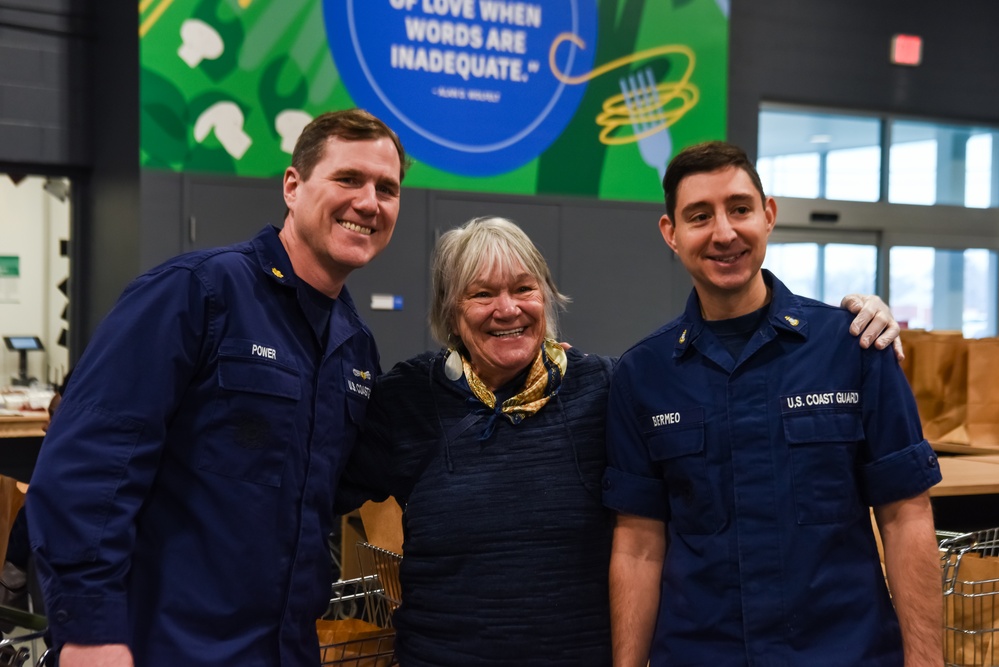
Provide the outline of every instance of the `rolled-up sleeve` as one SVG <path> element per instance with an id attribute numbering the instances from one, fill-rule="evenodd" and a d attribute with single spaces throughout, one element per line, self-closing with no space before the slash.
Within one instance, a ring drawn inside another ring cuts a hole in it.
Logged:
<path id="1" fill-rule="evenodd" d="M 942 477 L 936 455 L 923 436 L 917 408 L 911 389 L 890 348 L 882 351 L 866 350 L 863 357 L 863 417 L 867 451 L 860 470 L 861 489 L 869 505 L 878 506 L 919 495 L 941 481 Z"/>
<path id="2" fill-rule="evenodd" d="M 605 506 L 616 511 L 665 521 L 669 521 L 669 511 L 667 487 L 649 455 L 649 451 L 640 431 L 631 390 L 632 379 L 627 364 L 617 364 L 613 375 L 608 401 L 607 426 L 607 467 L 603 477 L 602 498 Z"/>
<path id="3" fill-rule="evenodd" d="M 877 506 L 918 495 L 941 481 L 942 477 L 936 454 L 925 439 L 902 450 L 863 466 L 862 471 L 862 481 L 870 505 Z"/>
<path id="4" fill-rule="evenodd" d="M 621 513 L 630 514 L 667 521 L 669 517 L 666 487 L 662 480 L 638 476 L 608 467 L 603 478 L 603 501 L 606 506 Z"/>

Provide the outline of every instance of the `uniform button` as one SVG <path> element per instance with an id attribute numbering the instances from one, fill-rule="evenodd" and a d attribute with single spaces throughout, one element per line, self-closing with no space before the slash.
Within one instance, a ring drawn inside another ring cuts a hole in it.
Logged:
<path id="1" fill-rule="evenodd" d="M 603 490 L 610 490 L 612 486 L 612 482 L 607 478 L 605 477 L 602 481 L 602 486 Z"/>
<path id="2" fill-rule="evenodd" d="M 931 455 L 927 458 L 927 462 L 928 466 L 932 468 L 937 467 L 938 463 L 937 457 L 935 455 Z"/>
<path id="3" fill-rule="evenodd" d="M 56 612 L 55 617 L 56 621 L 60 623 L 66 623 L 70 618 L 70 614 L 66 609 L 61 609 Z"/>

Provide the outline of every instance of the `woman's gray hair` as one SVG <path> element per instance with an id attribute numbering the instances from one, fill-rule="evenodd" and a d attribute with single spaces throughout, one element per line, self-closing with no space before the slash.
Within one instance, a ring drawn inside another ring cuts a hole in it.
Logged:
<path id="1" fill-rule="evenodd" d="M 456 334 L 460 302 L 468 286 L 484 271 L 488 271 L 498 265 L 505 268 L 515 268 L 521 266 L 540 283 L 543 295 L 547 337 L 558 340 L 558 311 L 565 309 L 571 299 L 558 291 L 544 257 L 523 230 L 510 220 L 498 217 L 479 217 L 443 234 L 437 242 L 432 263 L 432 297 L 429 320 L 432 335 L 443 345 L 456 345 L 451 336 Z"/>

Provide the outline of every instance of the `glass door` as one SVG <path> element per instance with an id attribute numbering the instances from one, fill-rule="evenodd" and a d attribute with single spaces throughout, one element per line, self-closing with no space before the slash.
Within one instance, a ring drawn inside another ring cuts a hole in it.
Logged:
<path id="1" fill-rule="evenodd" d="M 878 292 L 878 239 L 875 233 L 848 233 L 844 234 L 790 230 L 775 230 L 769 242 L 764 267 L 770 270 L 794 293 L 838 306 L 844 295 L 851 293 L 871 294 Z"/>

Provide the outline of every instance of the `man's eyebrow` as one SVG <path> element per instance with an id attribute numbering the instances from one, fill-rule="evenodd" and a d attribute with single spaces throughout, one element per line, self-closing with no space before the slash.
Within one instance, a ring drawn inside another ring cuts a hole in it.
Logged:
<path id="1" fill-rule="evenodd" d="M 355 177 L 363 175 L 361 171 L 355 168 L 348 167 L 344 167 L 335 170 L 330 176 L 337 177 Z"/>
<path id="2" fill-rule="evenodd" d="M 390 187 L 393 189 L 397 190 L 401 188 L 401 183 L 397 178 L 391 177 L 387 177 L 378 179 L 378 183 L 384 187 Z"/>
<path id="3" fill-rule="evenodd" d="M 330 178 L 342 178 L 346 177 L 351 178 L 364 179 L 369 177 L 365 171 L 350 167 L 344 167 L 336 170 L 330 174 Z M 390 187 L 397 190 L 401 187 L 399 179 L 392 177 L 377 177 L 376 182 L 383 187 Z"/>
<path id="4" fill-rule="evenodd" d="M 711 206 L 706 200 L 699 200 L 686 205 L 680 211 L 681 215 L 685 215 L 695 210 L 700 209 Z"/>
<path id="5" fill-rule="evenodd" d="M 740 203 L 751 203 L 756 201 L 756 195 L 752 193 L 735 193 L 726 198 L 725 203 L 728 205 Z M 699 200 L 689 204 L 680 209 L 680 215 L 687 215 L 700 209 L 712 207 L 711 203 L 706 200 Z"/>

